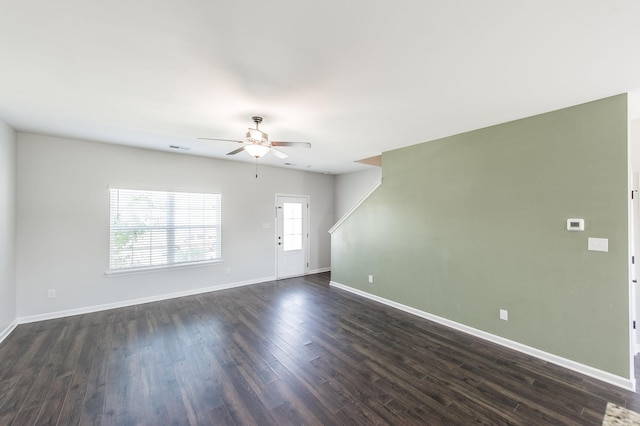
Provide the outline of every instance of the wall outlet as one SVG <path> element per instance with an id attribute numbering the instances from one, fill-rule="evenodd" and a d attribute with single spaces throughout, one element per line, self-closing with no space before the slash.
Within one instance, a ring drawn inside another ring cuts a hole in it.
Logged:
<path id="1" fill-rule="evenodd" d="M 47 297 L 50 298 L 55 298 L 57 297 L 56 290 L 57 289 L 48 289 Z"/>
<path id="2" fill-rule="evenodd" d="M 231 273 L 231 269 L 232 268 L 228 267 L 226 269 L 226 274 L 230 274 Z"/>
<path id="3" fill-rule="evenodd" d="M 501 320 L 508 321 L 508 311 L 504 309 L 500 309 L 499 312 L 499 316 Z"/>
<path id="4" fill-rule="evenodd" d="M 368 275 L 368 282 L 370 283 L 374 283 L 374 276 L 372 275 Z"/>

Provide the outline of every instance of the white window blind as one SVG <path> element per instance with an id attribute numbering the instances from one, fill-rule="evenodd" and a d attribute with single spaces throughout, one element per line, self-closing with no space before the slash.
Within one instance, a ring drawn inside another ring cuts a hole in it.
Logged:
<path id="1" fill-rule="evenodd" d="M 221 260 L 221 194 L 171 192 L 111 188 L 110 193 L 110 271 L 138 269 L 216 261 Z"/>

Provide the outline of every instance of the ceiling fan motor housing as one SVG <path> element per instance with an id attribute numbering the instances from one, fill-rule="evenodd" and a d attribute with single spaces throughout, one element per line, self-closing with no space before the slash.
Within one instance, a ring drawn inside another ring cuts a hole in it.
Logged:
<path id="1" fill-rule="evenodd" d="M 269 144 L 268 139 L 268 135 L 265 133 L 257 129 L 253 129 L 249 128 L 246 134 L 246 137 L 247 141 L 251 143 L 262 144 L 268 145 Z"/>
<path id="2" fill-rule="evenodd" d="M 259 130 L 259 125 L 264 119 L 260 116 L 252 116 L 252 120 L 256 123 L 255 129 L 249 128 L 246 137 L 247 141 L 251 143 L 262 144 L 269 145 L 268 135 L 265 133 Z"/>

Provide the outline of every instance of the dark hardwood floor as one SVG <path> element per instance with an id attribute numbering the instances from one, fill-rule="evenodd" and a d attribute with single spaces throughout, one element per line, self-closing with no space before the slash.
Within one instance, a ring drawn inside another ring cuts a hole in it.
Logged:
<path id="1" fill-rule="evenodd" d="M 637 395 L 567 370 L 330 287 L 328 274 L 319 274 L 171 300 L 18 326 L 0 346 L 0 425 L 197 424 L 274 425 L 299 424 L 503 424 L 526 425 L 557 424 L 601 425 L 608 401 L 639 412 L 640 400 Z"/>

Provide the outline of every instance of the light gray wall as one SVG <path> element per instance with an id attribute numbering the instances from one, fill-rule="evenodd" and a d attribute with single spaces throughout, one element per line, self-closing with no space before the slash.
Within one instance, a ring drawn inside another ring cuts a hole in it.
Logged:
<path id="1" fill-rule="evenodd" d="M 15 254 L 16 242 L 16 218 L 15 214 L 16 206 L 16 143 L 17 139 L 16 132 L 0 120 L 0 337 L 16 318 L 16 258 Z"/>
<path id="2" fill-rule="evenodd" d="M 341 218 L 382 178 L 382 168 L 372 166 L 371 170 L 366 170 L 358 172 L 349 173 L 336 176 L 335 183 L 335 218 L 337 222 Z"/>
<path id="3" fill-rule="evenodd" d="M 214 286 L 275 278 L 275 240 L 274 209 L 276 193 L 310 196 L 310 270 L 316 270 L 330 267 L 330 237 L 327 231 L 334 224 L 333 176 L 261 166 L 259 179 L 255 179 L 255 166 L 250 164 L 31 134 L 19 133 L 18 138 L 17 271 L 18 293 L 18 318 L 194 290 Z M 206 266 L 121 276 L 104 277 L 108 264 L 109 234 L 109 185 L 149 189 L 220 192 L 223 200 L 223 263 Z M 58 291 L 55 299 L 47 299 L 47 290 L 54 288 Z"/>
<path id="4" fill-rule="evenodd" d="M 630 156 L 632 169 L 636 172 L 640 172 L 640 119 L 636 119 L 631 121 L 630 122 L 629 130 L 630 150 Z"/>

